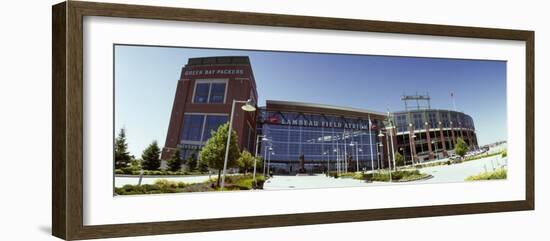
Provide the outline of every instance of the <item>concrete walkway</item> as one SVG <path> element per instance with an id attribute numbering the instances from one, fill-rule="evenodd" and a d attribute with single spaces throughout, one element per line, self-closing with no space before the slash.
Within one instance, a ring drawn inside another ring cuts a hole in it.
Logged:
<path id="1" fill-rule="evenodd" d="M 478 174 L 485 171 L 491 171 L 495 168 L 502 167 L 506 167 L 507 162 L 507 158 L 502 158 L 498 155 L 458 164 L 429 167 L 420 169 L 421 172 L 433 175 L 433 178 L 429 179 L 403 183 L 391 183 L 381 182 L 367 183 L 363 181 L 350 178 L 329 178 L 322 174 L 307 176 L 275 176 L 264 183 L 264 190 L 280 190 L 297 189 L 320 188 L 349 187 L 359 187 L 383 185 L 419 184 L 424 183 L 440 183 L 463 182 L 469 176 Z"/>

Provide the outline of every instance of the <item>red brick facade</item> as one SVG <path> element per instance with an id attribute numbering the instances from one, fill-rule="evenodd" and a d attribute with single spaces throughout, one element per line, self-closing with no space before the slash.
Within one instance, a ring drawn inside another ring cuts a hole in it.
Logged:
<path id="1" fill-rule="evenodd" d="M 165 160 L 169 158 L 174 150 L 181 142 L 180 138 L 183 128 L 185 113 L 218 114 L 226 114 L 229 121 L 233 99 L 240 101 L 250 99 L 257 101 L 257 96 L 256 85 L 251 66 L 248 57 L 210 57 L 208 58 L 196 58 L 190 59 L 187 65 L 182 68 L 180 79 L 178 81 L 165 143 L 162 153 L 161 159 Z M 235 112 L 233 122 L 233 128 L 237 133 L 240 149 L 251 149 L 249 139 L 255 137 L 256 123 L 256 112 L 245 112 L 240 109 L 241 104 L 236 103 Z M 208 80 L 226 81 L 225 98 L 224 103 L 212 104 L 214 103 L 194 103 L 193 98 L 195 91 L 195 86 L 197 81 L 210 81 Z M 252 131 L 252 136 L 247 135 L 248 130 L 247 125 Z"/>

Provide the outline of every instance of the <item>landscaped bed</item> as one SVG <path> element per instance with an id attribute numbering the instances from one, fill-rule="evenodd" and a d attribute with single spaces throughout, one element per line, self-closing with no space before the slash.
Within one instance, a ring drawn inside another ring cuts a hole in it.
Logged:
<path id="1" fill-rule="evenodd" d="M 171 181 L 164 179 L 157 180 L 154 184 L 132 185 L 129 184 L 119 188 L 115 188 L 115 193 L 118 195 L 152 194 L 169 193 L 198 192 L 202 192 L 217 191 L 221 189 L 217 185 L 217 177 L 201 183 L 188 183 Z M 224 190 L 228 191 L 231 190 L 242 190 L 263 189 L 263 185 L 266 179 L 262 176 L 256 176 L 257 187 L 255 187 L 252 175 L 237 175 L 235 176 L 226 176 Z"/>
<path id="2" fill-rule="evenodd" d="M 405 182 L 421 180 L 428 179 L 432 177 L 430 174 L 422 173 L 418 170 L 398 170 L 391 172 L 391 182 Z M 372 173 L 365 174 L 367 173 L 358 173 L 353 177 L 354 179 L 363 180 L 370 182 L 374 181 L 383 182 L 390 182 L 390 172 L 386 170 L 381 171 Z"/>

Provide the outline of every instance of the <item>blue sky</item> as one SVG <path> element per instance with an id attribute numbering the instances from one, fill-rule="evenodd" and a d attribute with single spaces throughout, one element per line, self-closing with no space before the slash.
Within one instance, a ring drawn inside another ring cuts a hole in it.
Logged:
<path id="1" fill-rule="evenodd" d="M 115 129 L 116 133 L 124 126 L 127 130 L 129 152 L 139 158 L 143 149 L 155 139 L 162 148 L 164 144 L 177 83 L 182 68 L 190 57 L 198 57 L 238 55 L 250 57 L 259 95 L 259 106 L 265 105 L 265 99 L 310 102 L 360 108 L 385 112 L 387 108 L 391 111 L 403 110 L 404 106 L 400 98 L 402 94 L 429 93 L 432 99 L 431 104 L 432 108 L 453 109 L 450 92 L 454 93 L 457 110 L 465 112 L 473 118 L 480 145 L 506 139 L 506 61 L 444 59 L 359 55 L 228 50 L 138 46 L 126 46 L 116 45 L 115 50 Z"/>

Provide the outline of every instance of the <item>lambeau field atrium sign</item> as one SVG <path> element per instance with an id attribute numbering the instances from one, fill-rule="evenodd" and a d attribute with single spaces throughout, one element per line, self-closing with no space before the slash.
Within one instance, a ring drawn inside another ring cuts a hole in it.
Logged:
<path id="1" fill-rule="evenodd" d="M 299 120 L 293 119 L 295 120 L 289 120 L 283 119 L 279 121 L 281 125 L 301 126 L 308 127 L 319 127 L 334 128 L 355 129 L 364 130 L 368 130 L 368 123 L 349 123 L 341 121 L 328 121 L 306 120 L 299 119 Z"/>

